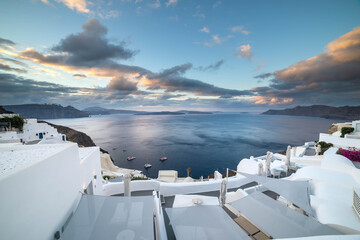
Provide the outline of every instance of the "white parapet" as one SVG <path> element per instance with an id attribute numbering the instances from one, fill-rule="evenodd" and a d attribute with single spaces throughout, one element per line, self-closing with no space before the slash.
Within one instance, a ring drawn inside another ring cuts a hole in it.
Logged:
<path id="1" fill-rule="evenodd" d="M 340 147 L 344 148 L 353 147 L 360 148 L 360 139 L 344 138 L 339 137 L 330 135 L 328 134 L 320 133 L 319 140 L 324 142 L 331 143 L 336 147 Z"/>

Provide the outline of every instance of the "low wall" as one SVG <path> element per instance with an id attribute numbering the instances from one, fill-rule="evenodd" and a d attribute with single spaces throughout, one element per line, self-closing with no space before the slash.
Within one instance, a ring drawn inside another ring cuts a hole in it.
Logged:
<path id="1" fill-rule="evenodd" d="M 92 187 L 93 187 L 90 191 L 95 195 L 103 195 L 102 184 L 102 180 L 100 160 L 100 151 L 99 147 L 87 147 L 86 149 L 88 153 L 86 155 L 80 162 L 81 178 L 81 185 L 84 189 L 85 188 L 92 182 Z"/>
<path id="2" fill-rule="evenodd" d="M 177 183 L 165 183 L 154 180 L 147 180 L 131 181 L 131 191 L 155 190 L 160 192 L 163 196 L 172 196 L 178 194 L 188 194 L 200 192 L 219 191 L 222 179 L 218 180 L 199 182 Z M 120 194 L 124 193 L 124 182 L 118 182 L 116 183 L 110 183 L 103 186 L 104 195 L 110 196 L 111 195 Z M 239 187 L 252 181 L 244 178 L 231 177 L 228 182 L 227 189 Z"/>
<path id="3" fill-rule="evenodd" d="M 319 140 L 319 141 L 323 141 L 328 143 L 332 143 L 335 147 L 340 147 L 344 148 L 353 147 L 360 148 L 360 141 L 359 139 L 343 138 L 338 137 L 327 134 L 320 133 Z"/>

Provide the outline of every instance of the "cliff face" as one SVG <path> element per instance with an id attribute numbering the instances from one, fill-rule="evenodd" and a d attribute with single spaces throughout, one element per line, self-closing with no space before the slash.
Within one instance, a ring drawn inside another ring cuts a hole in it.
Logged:
<path id="1" fill-rule="evenodd" d="M 355 120 L 360 119 L 360 106 L 350 107 L 351 106 L 338 107 L 334 107 L 322 105 L 315 105 L 311 106 L 298 106 L 294 108 L 281 110 L 269 110 L 261 114 L 276 115 L 282 115 L 305 116 L 318 117 L 327 118 L 340 119 L 351 120 Z"/>
<path id="2" fill-rule="evenodd" d="M 80 146 L 89 147 L 96 146 L 96 145 L 91 138 L 87 134 L 83 133 L 71 128 L 59 125 L 57 125 L 44 121 L 37 121 L 40 123 L 46 123 L 51 126 L 57 129 L 58 132 L 62 134 L 65 134 L 68 141 L 74 142 L 78 144 Z M 100 151 L 103 153 L 109 154 L 107 151 L 101 148 L 100 147 Z M 113 160 L 110 155 L 111 160 L 113 161 Z"/>
<path id="3" fill-rule="evenodd" d="M 49 104 L 26 104 L 24 105 L 10 105 L 4 106 L 5 109 L 17 113 L 26 118 L 50 119 L 65 118 L 71 118 L 88 117 L 89 115 L 71 106 L 63 107 L 61 105 Z"/>
<path id="4" fill-rule="evenodd" d="M 68 141 L 76 142 L 79 145 L 86 147 L 96 146 L 92 139 L 86 134 L 75 130 L 71 128 L 63 126 L 57 125 L 44 121 L 37 121 L 40 123 L 46 123 L 51 126 L 57 129 L 58 132 L 66 135 Z"/>
<path id="5" fill-rule="evenodd" d="M 9 114 L 13 113 L 13 112 L 5 110 L 1 105 L 0 108 L 0 114 Z"/>

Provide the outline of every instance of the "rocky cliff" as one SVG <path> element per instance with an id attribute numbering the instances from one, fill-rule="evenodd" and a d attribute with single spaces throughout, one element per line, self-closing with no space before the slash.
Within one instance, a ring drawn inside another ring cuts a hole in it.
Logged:
<path id="1" fill-rule="evenodd" d="M 334 107 L 322 105 L 315 105 L 311 106 L 298 106 L 294 108 L 281 110 L 269 110 L 261 114 L 276 115 L 284 115 L 301 116 L 305 116 L 318 117 L 336 119 L 355 120 L 360 119 L 360 106 L 354 106 Z"/>
<path id="2" fill-rule="evenodd" d="M 52 104 L 26 104 L 22 105 L 10 105 L 4 106 L 5 109 L 19 114 L 23 117 L 28 118 L 48 119 L 67 118 L 71 118 L 88 117 L 89 115 L 71 106 L 64 107 L 60 105 Z"/>
<path id="3" fill-rule="evenodd" d="M 86 147 L 97 146 L 96 145 L 91 138 L 87 134 L 83 133 L 71 128 L 59 125 L 57 125 L 44 121 L 37 121 L 40 123 L 46 123 L 51 126 L 57 129 L 58 132 L 62 134 L 65 134 L 68 141 L 75 142 L 80 146 L 82 146 Z M 107 151 L 101 148 L 100 147 L 100 151 L 103 153 L 105 153 L 109 154 Z"/>
<path id="4" fill-rule="evenodd" d="M 0 108 L 0 114 L 9 114 L 13 113 L 13 112 L 5 110 L 1 105 Z"/>

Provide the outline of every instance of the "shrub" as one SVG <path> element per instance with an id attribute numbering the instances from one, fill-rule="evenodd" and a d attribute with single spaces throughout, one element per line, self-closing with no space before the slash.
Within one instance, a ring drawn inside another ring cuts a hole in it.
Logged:
<path id="1" fill-rule="evenodd" d="M 334 146 L 333 145 L 332 143 L 327 143 L 322 141 L 320 142 L 319 142 L 316 144 L 321 146 L 321 153 L 320 151 L 319 155 L 323 155 L 325 151 L 329 149 L 329 148 Z"/>
<path id="2" fill-rule="evenodd" d="M 11 123 L 11 127 L 13 127 L 17 128 L 22 131 L 24 123 L 25 122 L 23 118 L 18 116 L 13 116 L 15 117 L 8 117 L 0 118 L 0 122 L 9 122 Z"/>
<path id="3" fill-rule="evenodd" d="M 341 130 L 341 137 L 344 138 L 345 134 L 348 134 L 354 131 L 354 128 L 350 127 L 343 127 Z"/>
<path id="4" fill-rule="evenodd" d="M 110 177 L 111 176 L 105 175 L 104 175 L 103 178 L 104 180 L 108 179 L 109 181 Z"/>
<path id="5" fill-rule="evenodd" d="M 140 177 L 134 177 L 130 180 L 134 181 L 137 180 L 148 180 L 148 178 Z"/>
<path id="6" fill-rule="evenodd" d="M 338 152 L 341 156 L 342 155 L 352 161 L 356 162 L 360 162 L 360 149 L 357 149 L 354 147 L 346 149 L 344 149 L 340 148 Z"/>

